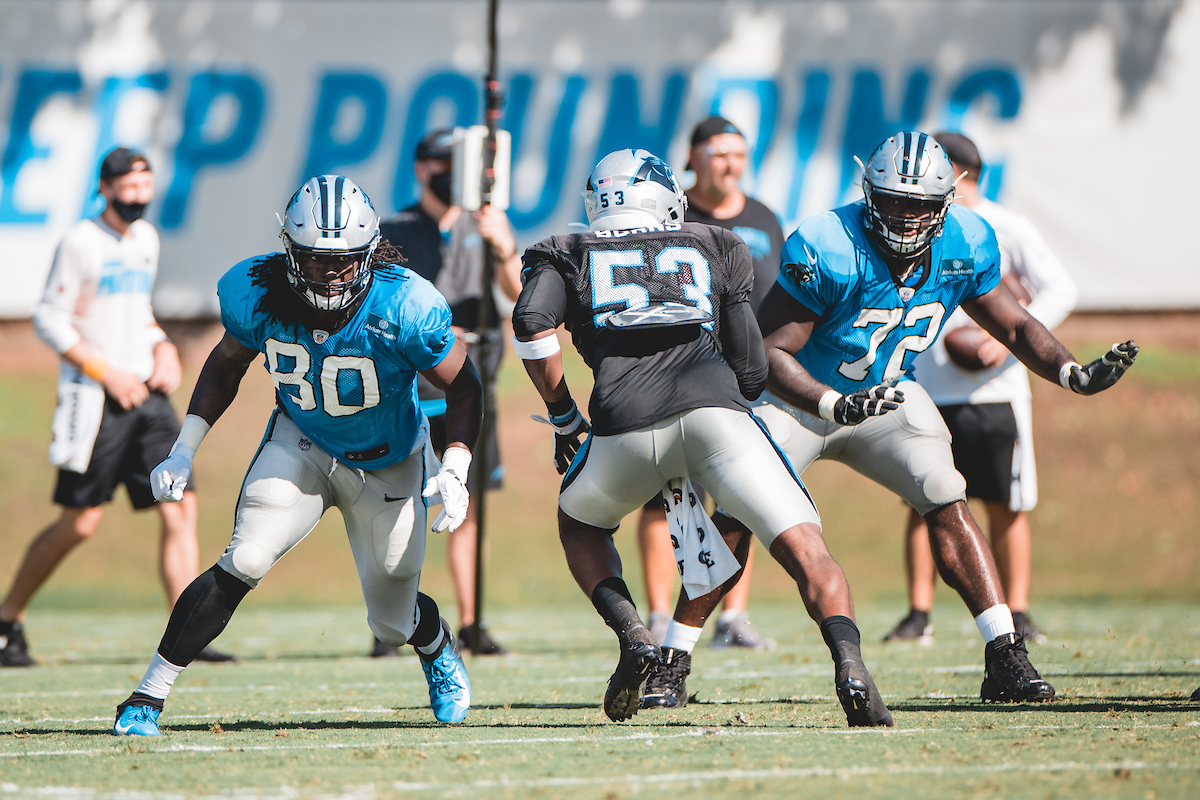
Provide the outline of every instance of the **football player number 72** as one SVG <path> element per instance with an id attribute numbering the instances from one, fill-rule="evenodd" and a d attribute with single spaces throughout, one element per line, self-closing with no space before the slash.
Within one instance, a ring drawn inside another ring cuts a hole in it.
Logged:
<path id="1" fill-rule="evenodd" d="M 324 357 L 321 363 L 320 378 L 323 410 L 332 417 L 348 416 L 377 405 L 380 401 L 379 381 L 374 362 L 369 358 L 358 356 L 331 356 Z M 314 388 L 306 377 L 311 365 L 311 355 L 301 344 L 268 339 L 266 343 L 266 356 L 271 379 L 280 395 L 291 397 L 300 411 L 311 411 L 317 407 Z M 362 391 L 362 404 L 342 404 L 338 386 L 340 373 L 344 371 L 357 373 Z M 293 359 L 291 371 L 281 371 L 281 358 Z M 294 395 L 282 390 L 284 386 L 294 386 L 298 390 Z"/>
<path id="2" fill-rule="evenodd" d="M 647 307 L 650 302 L 649 290 L 638 282 L 616 283 L 614 273 L 615 267 L 636 268 L 645 267 L 645 255 L 641 248 L 615 251 L 593 251 L 589 253 L 589 267 L 593 309 L 599 309 L 622 303 L 623 307 L 595 314 L 594 325 L 601 326 L 606 318 L 617 311 Z M 709 262 L 700 251 L 691 247 L 667 247 L 660 251 L 654 261 L 655 272 L 659 274 L 679 273 L 682 266 L 689 266 L 692 282 L 680 281 L 685 298 L 705 313 L 712 315 L 712 306 L 709 297 L 711 286 Z"/>
<path id="3" fill-rule="evenodd" d="M 881 382 L 886 383 L 896 380 L 903 374 L 903 362 L 908 352 L 919 353 L 927 349 L 935 340 L 945 313 L 945 308 L 939 301 L 915 306 L 906 313 L 903 308 L 878 309 L 874 308 L 863 309 L 858 318 L 853 324 L 853 328 L 865 328 L 872 325 L 879 325 L 871 331 L 866 354 L 853 362 L 842 361 L 837 372 L 852 380 L 863 381 L 877 359 L 879 347 L 892 331 L 903 323 L 905 328 L 911 328 L 921 321 L 929 320 L 924 333 L 907 335 L 898 341 L 885 368 Z"/>

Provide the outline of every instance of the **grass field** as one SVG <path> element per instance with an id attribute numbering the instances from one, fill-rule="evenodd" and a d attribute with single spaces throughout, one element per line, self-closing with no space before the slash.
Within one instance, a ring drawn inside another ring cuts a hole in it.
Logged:
<path id="1" fill-rule="evenodd" d="M 832 666 L 819 634 L 794 605 L 759 606 L 757 626 L 781 642 L 773 653 L 698 650 L 690 689 L 699 699 L 680 711 L 643 712 L 626 725 L 607 722 L 597 705 L 615 658 L 615 639 L 579 601 L 565 610 L 505 612 L 491 622 L 516 654 L 468 661 L 475 692 L 474 707 L 463 726 L 447 727 L 433 722 L 416 658 L 366 659 L 361 610 L 284 611 L 243 608 L 222 640 L 244 657 L 241 665 L 195 665 L 182 676 L 166 708 L 162 739 L 118 739 L 109 735 L 113 708 L 134 686 L 162 628 L 162 613 L 45 612 L 37 616 L 44 668 L 3 672 L 0 703 L 0 796 L 123 798 L 178 796 L 257 797 L 624 797 L 641 791 L 686 790 L 705 796 L 859 796 L 1194 797 L 1200 786 L 1200 705 L 1186 698 L 1200 682 L 1196 649 L 1180 646 L 1179 633 L 1194 641 L 1200 617 L 1193 605 L 1052 605 L 1042 609 L 1046 627 L 1065 633 L 1033 651 L 1033 658 L 1059 690 L 1060 700 L 1046 707 L 980 705 L 982 645 L 968 618 L 940 628 L 934 646 L 877 644 L 899 607 L 862 608 L 859 621 L 870 638 L 865 655 L 896 718 L 895 731 L 849 730 L 832 691 Z"/>
<path id="2" fill-rule="evenodd" d="M 828 654 L 783 571 L 760 553 L 750 604 L 756 627 L 781 643 L 771 654 L 699 650 L 691 688 L 700 701 L 679 712 L 643 713 L 628 724 L 609 724 L 597 706 L 615 659 L 615 641 L 567 574 L 554 528 L 556 478 L 549 463 L 549 433 L 527 417 L 543 409 L 511 357 L 500 376 L 501 438 L 509 479 L 490 503 L 487 622 L 513 655 L 470 662 L 476 704 L 465 725 L 448 729 L 433 722 L 416 659 L 372 660 L 357 579 L 337 514 L 332 514 L 249 595 L 218 645 L 244 658 L 239 666 L 194 665 L 180 680 L 162 721 L 168 734 L 159 740 L 117 740 L 109 735 L 113 708 L 136 684 L 166 622 L 156 571 L 154 514 L 132 514 L 119 495 L 95 538 L 67 560 L 35 599 L 26 622 L 38 669 L 0 671 L 0 796 L 62 798 L 495 796 L 617 797 L 664 789 L 702 794 L 976 796 L 1161 798 L 1200 796 L 1200 704 L 1188 700 L 1200 673 L 1200 318 L 1072 317 L 1059 332 L 1080 358 L 1095 357 L 1116 339 L 1136 337 L 1145 350 L 1134 370 L 1111 392 L 1085 399 L 1037 382 L 1033 398 L 1042 502 L 1031 516 L 1035 535 L 1033 611 L 1053 641 L 1032 651 L 1033 660 L 1060 691 L 1060 701 L 1042 708 L 981 706 L 982 644 L 961 601 L 939 587 L 935 646 L 882 646 L 878 639 L 904 612 L 900 502 L 840 465 L 817 463 L 804 476 L 822 512 L 827 541 L 854 588 L 867 659 L 897 719 L 896 731 L 849 731 L 833 693 Z M 0 591 L 5 590 L 25 545 L 52 517 L 53 470 L 44 462 L 54 393 L 55 360 L 26 328 L 0 324 Z M 205 441 L 198 458 L 202 566 L 210 565 L 228 542 L 234 499 L 271 405 L 270 383 L 255 365 L 233 406 Z M 422 584 L 453 622 L 452 595 L 440 541 L 432 539 Z M 172 332 L 186 347 L 182 406 L 216 332 L 201 328 Z M 626 529 L 617 535 L 636 600 L 642 594 L 633 536 Z M 576 359 L 567 364 L 576 396 L 586 395 L 586 372 Z"/>

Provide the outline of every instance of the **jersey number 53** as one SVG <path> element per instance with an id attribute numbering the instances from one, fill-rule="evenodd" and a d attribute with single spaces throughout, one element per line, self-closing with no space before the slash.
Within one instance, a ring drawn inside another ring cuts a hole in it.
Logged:
<path id="1" fill-rule="evenodd" d="M 607 309 L 594 314 L 593 322 L 596 327 L 602 327 L 606 318 L 616 312 L 650 306 L 649 290 L 635 279 L 627 282 L 615 282 L 614 268 L 644 268 L 646 264 L 643 249 L 638 249 L 593 251 L 589 253 L 589 267 L 593 309 Z M 691 281 L 680 280 L 684 298 L 709 316 L 713 313 L 710 299 L 711 279 L 709 263 L 703 254 L 693 247 L 667 247 L 660 251 L 654 259 L 654 270 L 659 275 L 679 273 L 683 266 L 689 267 Z"/>

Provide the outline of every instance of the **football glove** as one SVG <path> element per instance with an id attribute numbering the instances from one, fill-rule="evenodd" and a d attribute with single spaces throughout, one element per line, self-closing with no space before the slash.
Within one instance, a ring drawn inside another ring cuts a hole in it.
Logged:
<path id="1" fill-rule="evenodd" d="M 465 521 L 469 503 L 469 494 L 466 484 L 472 457 L 470 452 L 460 447 L 451 447 L 444 452 L 440 468 L 436 475 L 429 479 L 421 495 L 426 499 L 426 506 L 441 504 L 442 508 L 431 527 L 434 532 L 454 531 Z"/>
<path id="2" fill-rule="evenodd" d="M 1067 384 L 1073 392 L 1084 395 L 1092 395 L 1109 388 L 1116 383 L 1128 368 L 1132 366 L 1139 352 L 1138 348 L 1132 339 L 1124 343 L 1114 344 L 1108 353 L 1085 366 L 1072 363 L 1063 366 L 1064 373 L 1068 367 Z"/>
<path id="3" fill-rule="evenodd" d="M 848 395 L 840 395 L 831 390 L 822 397 L 819 406 L 821 417 L 845 426 L 857 425 L 869 418 L 879 416 L 896 409 L 904 402 L 904 393 L 890 384 L 881 384 L 867 388 L 860 389 Z"/>
<path id="4" fill-rule="evenodd" d="M 552 415 L 549 419 L 538 415 L 531 415 L 532 419 L 549 425 L 554 428 L 553 461 L 558 474 L 563 474 L 568 470 L 590 429 L 588 422 L 579 411 L 573 400 L 569 411 L 558 417 Z"/>
<path id="5" fill-rule="evenodd" d="M 152 493 L 157 502 L 180 502 L 189 480 L 195 453 L 210 428 L 210 424 L 198 415 L 186 414 L 177 439 L 165 460 L 152 470 L 150 477 Z"/>

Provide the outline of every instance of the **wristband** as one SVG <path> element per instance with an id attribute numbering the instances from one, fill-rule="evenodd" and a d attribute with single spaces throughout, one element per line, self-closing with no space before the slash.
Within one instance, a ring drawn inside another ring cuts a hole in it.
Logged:
<path id="1" fill-rule="evenodd" d="M 186 450 L 194 455 L 206 435 L 211 428 L 210 424 L 201 417 L 194 414 L 186 415 L 175 443 L 169 454 L 173 454 L 181 450 Z"/>
<path id="2" fill-rule="evenodd" d="M 561 399 L 554 401 L 550 401 L 546 403 L 550 423 L 556 427 L 561 426 L 570 421 L 578 412 L 576 404 L 572 397 L 568 393 Z"/>
<path id="3" fill-rule="evenodd" d="M 843 395 L 835 390 L 830 389 L 823 394 L 818 403 L 818 410 L 820 418 L 829 421 L 835 421 L 834 414 L 834 409 L 838 400 L 842 399 Z"/>
<path id="4" fill-rule="evenodd" d="M 170 343 L 170 339 L 160 326 L 156 325 L 152 325 L 147 328 L 147 342 L 152 346 L 165 341 Z"/>
<path id="5" fill-rule="evenodd" d="M 108 362 L 104 357 L 98 354 L 91 354 L 84 362 L 81 368 L 82 372 L 87 376 L 98 382 L 102 383 L 108 370 Z"/>
<path id="6" fill-rule="evenodd" d="M 453 473 L 463 482 L 466 482 L 472 458 L 471 452 L 464 447 L 448 447 L 443 451 L 442 470 Z"/>
<path id="7" fill-rule="evenodd" d="M 513 336 L 514 351 L 518 357 L 525 361 L 535 361 L 544 359 L 561 350 L 557 335 L 553 335 L 526 342 L 521 341 Z"/>
<path id="8" fill-rule="evenodd" d="M 1058 378 L 1060 385 L 1064 388 L 1073 391 L 1070 381 L 1073 368 L 1083 368 L 1077 362 L 1071 361 L 1061 366 L 1059 371 Z"/>

